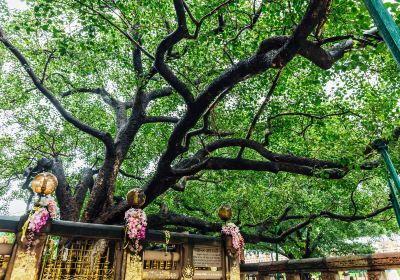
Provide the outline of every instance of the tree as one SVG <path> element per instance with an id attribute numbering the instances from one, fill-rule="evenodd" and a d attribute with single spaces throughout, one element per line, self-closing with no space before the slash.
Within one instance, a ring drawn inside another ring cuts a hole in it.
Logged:
<path id="1" fill-rule="evenodd" d="M 101 223 L 119 223 L 128 207 L 122 198 L 133 184 L 145 190 L 151 225 L 155 227 L 173 226 L 190 227 L 205 232 L 219 232 L 220 224 L 209 214 L 222 201 L 236 201 L 237 219 L 246 230 L 245 235 L 250 242 L 280 242 L 293 233 L 321 218 L 350 222 L 375 217 L 391 207 L 388 203 L 378 155 L 370 151 L 365 155 L 366 146 L 378 135 L 393 142 L 398 136 L 398 78 L 394 63 L 377 34 L 362 33 L 371 28 L 372 22 L 363 6 L 348 0 L 290 1 L 135 1 L 38 0 L 28 1 L 29 9 L 23 12 L 7 11 L 1 14 L 1 108 L 10 118 L 5 126 L 15 130 L 2 136 L 2 176 L 5 180 L 26 166 L 28 179 L 38 171 L 50 169 L 59 178 L 59 186 L 56 194 L 61 210 L 61 219 Z M 275 184 L 275 198 L 259 196 L 270 189 L 265 181 Z M 265 208 L 267 199 L 275 201 L 274 210 Z M 368 176 L 375 176 L 371 183 L 359 184 Z M 272 225 L 280 225 L 278 234 L 272 234 Z M 392 11 L 397 15 L 399 4 L 391 4 Z M 341 211 L 346 202 L 353 205 Z M 370 193 L 383 199 L 371 199 Z M 302 205 L 302 200 L 309 200 L 309 205 Z M 284 195 L 288 203 L 280 203 Z M 326 205 L 333 196 L 337 199 Z"/>

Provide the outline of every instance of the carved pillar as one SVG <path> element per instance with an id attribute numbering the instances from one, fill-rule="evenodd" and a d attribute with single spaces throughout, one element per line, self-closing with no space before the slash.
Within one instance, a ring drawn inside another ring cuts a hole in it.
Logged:
<path id="1" fill-rule="evenodd" d="M 193 265 L 193 244 L 184 244 L 183 248 L 181 264 L 182 265 L 181 270 L 182 280 L 192 280 L 195 273 Z"/>
<path id="2" fill-rule="evenodd" d="M 367 272 L 368 278 L 368 280 L 386 280 L 386 275 L 384 270 L 370 270 Z"/>
<path id="3" fill-rule="evenodd" d="M 126 271 L 126 263 L 124 260 L 124 256 L 125 256 L 122 242 L 116 242 L 115 251 L 115 270 L 114 274 L 115 280 L 123 280 L 125 276 L 124 272 Z"/>
<path id="4" fill-rule="evenodd" d="M 41 263 L 41 259 L 43 251 L 45 245 L 46 235 L 41 233 L 34 241 L 32 246 L 28 252 L 25 245 L 21 240 L 21 234 L 17 234 L 17 244 L 15 249 L 13 252 L 12 263 L 10 262 L 8 272 L 7 270 L 6 280 L 36 280 L 40 273 Z"/>
<path id="5" fill-rule="evenodd" d="M 226 278 L 228 280 L 240 280 L 240 262 L 239 257 L 235 257 L 233 258 L 228 256 L 227 258 L 229 259 L 228 264 L 229 262 L 229 271 Z"/>
<path id="6" fill-rule="evenodd" d="M 321 279 L 324 280 L 339 280 L 339 276 L 338 272 L 334 271 L 329 271 L 325 272 L 321 272 Z"/>
<path id="7" fill-rule="evenodd" d="M 300 274 L 296 273 L 286 273 L 286 280 L 299 280 L 301 279 Z"/>
<path id="8" fill-rule="evenodd" d="M 125 280 L 139 280 L 143 279 L 143 263 L 141 257 L 138 255 L 132 255 L 131 253 L 127 252 L 126 253 L 126 265 L 125 276 Z"/>

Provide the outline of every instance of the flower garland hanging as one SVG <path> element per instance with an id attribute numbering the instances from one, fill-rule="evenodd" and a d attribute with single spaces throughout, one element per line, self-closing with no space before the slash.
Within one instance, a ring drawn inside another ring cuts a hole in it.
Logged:
<path id="1" fill-rule="evenodd" d="M 237 226 L 233 223 L 228 223 L 222 227 L 222 231 L 221 232 L 226 235 L 232 237 L 232 245 L 235 250 L 239 253 L 241 259 L 244 251 L 245 244 L 244 239 L 241 234 L 238 226 Z"/>
<path id="2" fill-rule="evenodd" d="M 136 254 L 140 251 L 140 247 L 139 243 L 140 241 L 145 239 L 146 235 L 147 221 L 147 217 L 145 213 L 142 209 L 137 209 L 131 208 L 125 212 L 125 216 L 126 226 L 125 230 L 126 234 L 130 240 L 134 242 L 134 253 Z M 125 245 L 128 246 L 129 244 Z"/>
<path id="3" fill-rule="evenodd" d="M 34 208 L 31 211 L 22 229 L 22 234 L 21 241 L 24 241 L 26 238 L 27 244 L 28 251 L 31 246 L 35 236 L 46 224 L 49 218 L 56 219 L 58 211 L 54 198 L 50 197 L 40 197 Z"/>

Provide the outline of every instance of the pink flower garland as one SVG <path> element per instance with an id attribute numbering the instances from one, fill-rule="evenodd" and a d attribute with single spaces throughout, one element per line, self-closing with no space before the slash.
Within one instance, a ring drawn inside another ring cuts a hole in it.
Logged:
<path id="1" fill-rule="evenodd" d="M 147 222 L 147 218 L 145 212 L 141 209 L 137 209 L 131 208 L 133 209 L 130 209 L 125 212 L 126 230 L 128 237 L 135 242 L 135 247 L 134 248 L 137 253 L 139 250 L 139 241 L 145 239 L 146 234 Z"/>
<path id="2" fill-rule="evenodd" d="M 230 235 L 232 238 L 232 242 L 233 248 L 239 252 L 239 256 L 243 255 L 240 253 L 244 252 L 244 250 L 245 244 L 244 239 L 241 234 L 239 229 L 236 225 L 232 223 L 228 223 L 228 224 L 223 226 L 222 229 L 222 233 L 226 235 Z"/>
<path id="3" fill-rule="evenodd" d="M 58 210 L 55 202 L 54 198 L 50 197 L 43 197 L 38 201 L 39 206 L 34 208 L 33 212 L 26 222 L 26 231 L 28 232 L 27 241 L 27 246 L 29 250 L 33 241 L 36 233 L 40 232 L 40 231 L 46 224 L 49 218 L 56 218 Z M 26 237 L 24 233 L 22 238 Z"/>
<path id="4" fill-rule="evenodd" d="M 40 232 L 40 231 L 44 226 L 47 222 L 48 218 L 49 219 L 50 215 L 49 211 L 46 208 L 42 207 L 44 208 L 40 208 L 33 213 L 29 222 L 28 229 L 31 232 L 35 233 Z"/>

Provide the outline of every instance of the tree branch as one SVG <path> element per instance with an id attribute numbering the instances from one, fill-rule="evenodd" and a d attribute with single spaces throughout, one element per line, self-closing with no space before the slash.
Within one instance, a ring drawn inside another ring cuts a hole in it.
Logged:
<path id="1" fill-rule="evenodd" d="M 276 88 L 282 71 L 281 72 L 281 68 L 276 75 L 272 83 L 267 95 L 264 100 L 259 109 L 255 115 L 248 131 L 245 139 L 249 140 L 251 136 L 260 117 L 266 106 L 269 102 L 272 96 L 272 95 Z M 237 157 L 241 159 L 245 147 L 243 145 L 240 149 Z"/>
<path id="2" fill-rule="evenodd" d="M 145 49 L 140 45 L 138 41 L 133 38 L 130 34 L 126 32 L 102 13 L 94 8 L 78 0 L 73 0 L 76 2 L 85 7 L 89 10 L 93 12 L 102 18 L 113 27 L 117 30 L 132 43 L 142 52 L 149 58 L 153 61 L 155 59 L 153 55 L 152 55 Z"/>
<path id="3" fill-rule="evenodd" d="M 44 86 L 31 67 L 26 59 L 22 54 L 6 37 L 2 28 L 0 26 L 0 40 L 3 44 L 19 61 L 21 65 L 22 65 L 36 87 L 53 105 L 56 109 L 64 118 L 66 120 L 80 130 L 98 139 L 104 143 L 109 151 L 114 151 L 113 140 L 110 134 L 103 132 L 88 125 L 80 121 L 71 115 L 61 104 L 48 89 Z"/>
<path id="4" fill-rule="evenodd" d="M 165 62 L 165 57 L 167 52 L 183 39 L 188 37 L 189 33 L 187 28 L 184 8 L 182 0 L 174 0 L 174 5 L 176 13 L 178 25 L 177 29 L 162 40 L 157 48 L 156 53 L 154 65 L 157 70 L 162 77 L 182 96 L 187 106 L 191 106 L 194 100 L 194 98 L 191 92 L 185 83 L 182 82 L 172 71 Z"/>
<path id="5" fill-rule="evenodd" d="M 143 124 L 144 123 L 177 123 L 179 120 L 179 118 L 166 116 L 147 116 L 144 120 Z"/>

